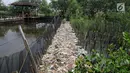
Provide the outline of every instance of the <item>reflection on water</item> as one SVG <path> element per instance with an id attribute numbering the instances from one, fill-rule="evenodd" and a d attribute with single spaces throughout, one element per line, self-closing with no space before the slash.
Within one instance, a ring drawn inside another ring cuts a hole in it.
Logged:
<path id="1" fill-rule="evenodd" d="M 24 49 L 24 46 L 23 41 L 18 29 L 18 25 L 15 25 L 11 26 L 0 26 L 0 57 L 7 56 L 11 55 L 12 54 L 20 51 Z M 35 41 L 38 36 L 44 33 L 45 25 L 47 24 L 43 23 L 38 23 L 40 24 L 32 25 L 22 25 L 23 30 L 28 41 L 30 45 L 32 45 L 34 41 Z"/>

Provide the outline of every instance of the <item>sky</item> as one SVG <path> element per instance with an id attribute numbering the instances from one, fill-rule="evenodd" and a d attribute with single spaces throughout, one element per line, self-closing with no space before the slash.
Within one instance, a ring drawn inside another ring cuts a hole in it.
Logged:
<path id="1" fill-rule="evenodd" d="M 18 0 L 2 0 L 5 5 L 8 5 Z M 50 1 L 51 0 L 47 0 L 48 4 Z"/>

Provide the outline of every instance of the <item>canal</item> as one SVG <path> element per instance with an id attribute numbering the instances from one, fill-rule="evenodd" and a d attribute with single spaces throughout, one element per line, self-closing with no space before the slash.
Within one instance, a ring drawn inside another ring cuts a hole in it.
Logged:
<path id="1" fill-rule="evenodd" d="M 0 73 L 11 73 L 17 71 L 22 71 L 19 73 L 33 73 L 35 70 L 33 66 L 32 65 L 32 61 L 31 61 L 29 56 L 24 46 L 22 38 L 20 33 L 18 29 L 18 26 L 19 24 L 10 24 L 12 23 L 8 24 L 0 25 Z M 60 17 L 56 17 L 54 19 L 52 18 L 43 20 L 42 18 L 42 22 L 35 22 L 23 23 L 19 25 L 21 25 L 27 39 L 29 43 L 29 46 L 31 50 L 35 60 L 38 66 L 40 66 L 41 62 L 42 55 L 46 52 L 46 50 L 51 43 L 51 41 L 61 23 L 61 19 Z"/>
<path id="2" fill-rule="evenodd" d="M 8 56 L 12 54 L 20 51 L 24 49 L 24 46 L 22 38 L 18 29 L 18 25 L 9 24 L 9 26 L 5 25 L 4 27 L 4 25 L 0 26 L 0 57 Z M 32 44 L 33 46 L 33 42 L 36 41 L 37 37 L 44 32 L 44 28 L 46 28 L 43 26 L 47 24 L 43 23 L 36 23 L 38 24 L 26 25 L 22 24 L 22 27 L 26 37 L 31 47 Z"/>

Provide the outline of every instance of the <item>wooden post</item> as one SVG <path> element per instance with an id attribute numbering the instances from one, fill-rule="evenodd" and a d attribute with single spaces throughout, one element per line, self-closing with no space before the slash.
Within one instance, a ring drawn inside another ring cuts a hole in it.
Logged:
<path id="1" fill-rule="evenodd" d="M 21 27 L 21 25 L 19 25 L 19 29 L 23 39 L 26 50 L 29 52 L 30 59 L 31 57 L 32 64 L 34 67 L 36 71 L 35 73 L 38 73 L 38 68 L 36 64 L 35 60 L 31 51 L 28 43 L 23 31 Z"/>
<path id="2" fill-rule="evenodd" d="M 22 18 L 24 18 L 24 11 L 22 11 Z"/>

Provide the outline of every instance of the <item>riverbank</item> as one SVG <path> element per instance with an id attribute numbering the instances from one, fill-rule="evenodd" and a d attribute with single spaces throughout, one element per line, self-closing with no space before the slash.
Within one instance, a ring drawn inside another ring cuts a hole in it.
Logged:
<path id="1" fill-rule="evenodd" d="M 75 64 L 74 63 L 77 56 L 78 47 L 79 48 L 81 47 L 77 45 L 78 41 L 78 37 L 77 39 L 76 35 L 73 30 L 69 22 L 67 22 L 63 24 L 62 23 L 59 29 L 58 28 L 57 32 L 52 41 L 52 43 L 47 50 L 46 54 L 43 56 L 42 61 L 42 65 L 40 66 L 42 71 L 44 72 L 42 73 L 65 73 L 69 71 L 67 70 L 70 70 L 75 67 Z"/>

